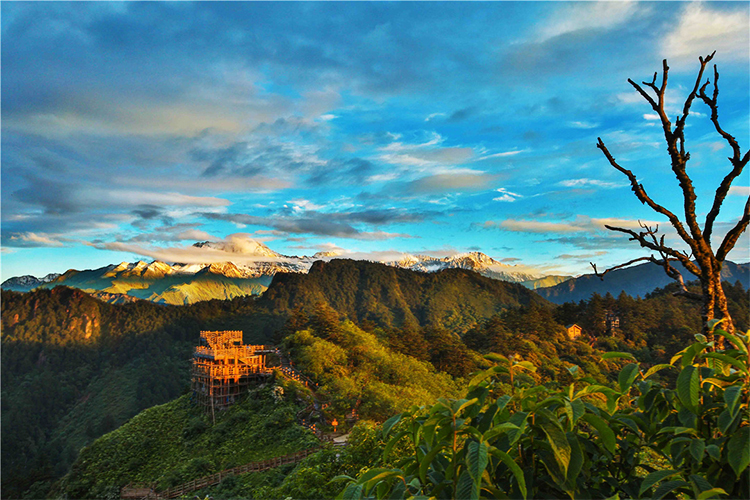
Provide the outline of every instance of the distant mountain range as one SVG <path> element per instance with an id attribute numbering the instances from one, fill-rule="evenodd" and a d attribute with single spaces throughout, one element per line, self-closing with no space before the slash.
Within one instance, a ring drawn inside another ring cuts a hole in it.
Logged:
<path id="1" fill-rule="evenodd" d="M 662 267 L 652 263 L 647 263 L 639 265 L 616 270 L 609 273 L 602 279 L 592 274 L 585 275 L 570 279 L 554 286 L 536 289 L 536 292 L 553 303 L 560 304 L 573 301 L 588 300 L 594 292 L 604 296 L 608 292 L 617 297 L 622 291 L 634 297 L 639 296 L 643 297 L 657 288 L 661 288 L 674 281 L 665 274 Z M 725 260 L 722 270 L 722 280 L 733 282 L 739 280 L 746 289 L 750 288 L 750 263 L 738 264 Z M 683 275 L 685 281 L 690 281 L 695 277 L 678 264 L 673 264 Z"/>
<path id="2" fill-rule="evenodd" d="M 335 252 L 319 252 L 311 256 L 288 256 L 275 252 L 262 243 L 251 239 L 240 239 L 227 242 L 199 242 L 192 246 L 205 250 L 207 255 L 215 260 L 219 256 L 227 261 L 194 264 L 166 263 L 162 261 L 122 263 L 91 270 L 69 270 L 62 274 L 51 274 L 39 279 L 32 276 L 12 277 L 1 284 L 2 289 L 25 292 L 38 288 L 51 288 L 62 285 L 83 290 L 106 302 L 125 303 L 140 299 L 164 304 L 181 305 L 214 299 L 230 299 L 241 296 L 262 294 L 268 287 L 275 275 L 285 273 L 308 273 L 316 261 L 326 262 L 346 257 Z M 425 273 L 433 273 L 448 269 L 465 269 L 496 280 L 520 284 L 554 303 L 587 300 L 593 293 L 618 295 L 623 291 L 632 296 L 642 296 L 671 282 L 661 268 L 651 263 L 613 271 L 602 280 L 594 275 L 584 275 L 576 278 L 558 275 L 547 275 L 526 266 L 505 264 L 480 252 L 470 252 L 444 257 L 436 257 L 424 255 L 403 255 L 400 259 L 379 262 L 388 266 Z M 724 279 L 732 281 L 739 279 L 747 289 L 750 284 L 750 264 L 737 264 L 726 261 L 722 273 Z M 688 281 L 692 275 L 683 272 Z"/>
<path id="3" fill-rule="evenodd" d="M 122 263 L 92 270 L 69 270 L 61 275 L 51 274 L 41 279 L 30 276 L 11 278 L 2 283 L 1 287 L 6 290 L 27 291 L 40 287 L 47 288 L 63 285 L 84 290 L 105 301 L 121 303 L 141 299 L 167 304 L 188 304 L 211 299 L 227 299 L 247 295 L 258 295 L 265 291 L 274 275 L 281 273 L 307 273 L 317 260 L 329 261 L 338 257 L 336 252 L 320 252 L 308 257 L 286 256 L 272 250 L 262 243 L 249 239 L 229 242 L 198 242 L 193 247 L 206 249 L 208 254 L 219 251 L 237 261 L 216 262 L 196 264 L 169 264 L 158 261 L 150 262 Z M 523 266 L 504 264 L 480 252 L 472 252 L 440 258 L 422 255 L 406 255 L 398 261 L 382 262 L 390 266 L 428 273 L 453 268 L 470 270 L 497 280 L 519 283 L 531 289 L 556 283 L 569 277 L 547 276 Z"/>
<path id="4" fill-rule="evenodd" d="M 42 278 L 37 278 L 31 275 L 27 275 L 11 278 L 2 283 L 2 288 L 5 289 L 23 292 L 28 291 L 53 281 L 62 275 L 58 273 L 51 273 Z"/>

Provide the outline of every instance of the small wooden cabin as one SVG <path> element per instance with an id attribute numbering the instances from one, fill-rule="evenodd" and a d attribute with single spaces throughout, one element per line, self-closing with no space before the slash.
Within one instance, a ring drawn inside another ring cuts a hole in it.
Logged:
<path id="1" fill-rule="evenodd" d="M 576 324 L 566 325 L 566 329 L 568 333 L 569 338 L 572 340 L 578 338 L 582 333 L 582 328 L 578 325 Z"/>
<path id="2" fill-rule="evenodd" d="M 275 350 L 272 346 L 258 345 L 243 345 L 243 331 L 201 331 L 200 336 L 200 345 L 195 348 L 192 364 L 192 389 L 197 401 L 208 411 L 225 408 L 233 403 L 248 387 L 251 382 L 268 376 L 272 373 L 266 366 L 266 354 Z"/>

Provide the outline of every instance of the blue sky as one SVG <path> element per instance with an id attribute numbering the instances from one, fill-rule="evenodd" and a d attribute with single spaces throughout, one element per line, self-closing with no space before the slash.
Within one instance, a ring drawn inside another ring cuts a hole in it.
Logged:
<path id="1" fill-rule="evenodd" d="M 749 144 L 750 71 L 748 3 L 630 2 L 358 3 L 112 3 L 2 2 L 2 277 L 90 268 L 136 259 L 201 260 L 192 243 L 244 234 L 290 256 L 334 249 L 352 256 L 376 258 L 400 252 L 441 255 L 478 250 L 507 263 L 532 266 L 550 273 L 584 273 L 593 259 L 601 268 L 644 254 L 625 237 L 604 230 L 606 222 L 636 228 L 638 220 L 660 223 L 670 241 L 678 242 L 660 218 L 636 200 L 623 176 L 611 168 L 595 144 L 600 135 L 621 164 L 634 171 L 655 200 L 679 212 L 683 202 L 669 164 L 661 130 L 650 108 L 626 81 L 650 80 L 666 57 L 670 66 L 668 111 L 675 116 L 698 71 L 698 56 L 718 51 L 721 126 L 736 136 L 745 151 Z M 696 102 L 686 129 L 690 173 L 696 181 L 699 213 L 707 212 L 716 186 L 729 169 L 729 148 L 712 129 L 705 105 Z M 750 190 L 750 178 L 745 171 L 726 200 L 718 229 L 726 230 L 738 219 Z M 739 262 L 750 260 L 746 235 L 729 258 Z"/>

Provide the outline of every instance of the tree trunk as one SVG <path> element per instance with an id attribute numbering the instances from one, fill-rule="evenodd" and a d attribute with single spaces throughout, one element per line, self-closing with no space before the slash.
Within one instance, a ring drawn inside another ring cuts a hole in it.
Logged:
<path id="1" fill-rule="evenodd" d="M 703 298 L 703 304 L 701 310 L 701 315 L 703 327 L 703 333 L 706 337 L 709 343 L 714 341 L 714 336 L 711 330 L 709 330 L 708 323 L 710 320 L 714 319 L 715 309 L 715 290 L 714 281 L 704 272 L 700 279 Z"/>

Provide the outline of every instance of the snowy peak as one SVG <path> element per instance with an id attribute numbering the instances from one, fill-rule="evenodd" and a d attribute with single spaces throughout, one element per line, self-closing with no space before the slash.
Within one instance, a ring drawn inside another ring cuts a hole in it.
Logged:
<path id="1" fill-rule="evenodd" d="M 200 272 L 203 273 L 207 273 L 224 276 L 232 278 L 244 278 L 249 277 L 247 272 L 241 271 L 233 262 L 225 262 L 223 263 L 213 263 L 203 268 Z"/>
<path id="2" fill-rule="evenodd" d="M 422 255 L 412 255 L 408 254 L 398 261 L 383 262 L 388 265 L 423 272 L 435 272 L 450 268 L 458 268 L 471 270 L 488 277 L 504 281 L 521 282 L 542 278 L 542 274 L 521 266 L 515 266 L 502 263 L 480 252 L 468 252 L 440 258 Z"/>
<path id="3" fill-rule="evenodd" d="M 59 277 L 60 273 L 50 273 L 42 278 L 38 278 L 34 276 L 28 275 L 10 278 L 4 281 L 0 286 L 2 289 L 18 291 L 28 291 L 39 286 L 53 281 Z"/>
<path id="4" fill-rule="evenodd" d="M 212 242 L 208 241 L 195 243 L 193 246 L 199 248 L 206 248 L 232 254 L 237 254 L 245 256 L 253 256 L 275 258 L 279 258 L 284 256 L 272 250 L 259 241 L 248 238 L 240 237 L 235 237 L 219 242 Z"/>

